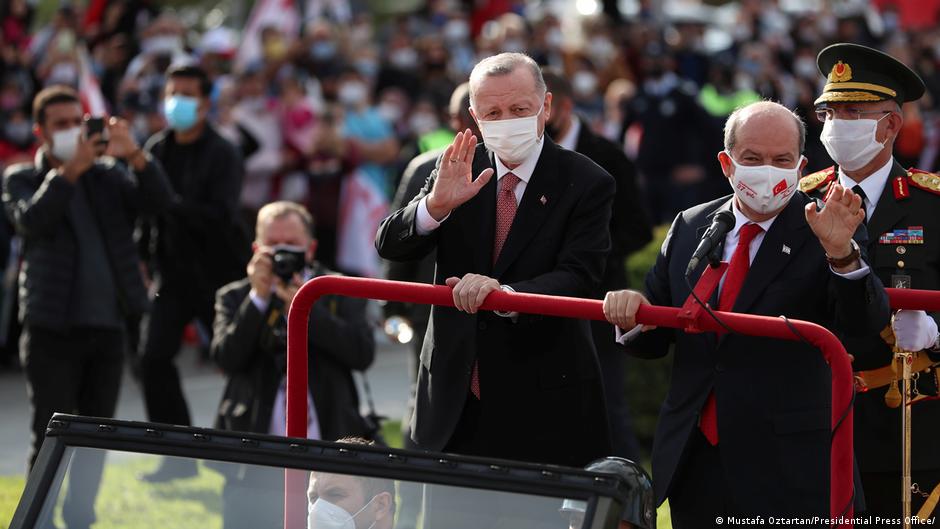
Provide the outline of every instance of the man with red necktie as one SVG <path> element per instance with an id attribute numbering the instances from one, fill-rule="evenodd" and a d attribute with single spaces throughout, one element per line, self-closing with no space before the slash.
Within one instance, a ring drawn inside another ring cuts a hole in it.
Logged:
<path id="1" fill-rule="evenodd" d="M 438 161 L 425 187 L 412 202 L 383 221 L 377 233 L 376 247 L 382 257 L 392 260 L 416 260 L 437 248 L 435 283 L 452 286 L 456 308 L 433 307 L 421 358 L 411 437 L 423 449 L 579 466 L 611 452 L 599 367 L 588 322 L 520 314 L 503 314 L 477 311 L 488 294 L 498 289 L 586 298 L 599 287 L 610 242 L 608 229 L 615 184 L 610 175 L 582 155 L 563 149 L 544 136 L 545 123 L 551 112 L 551 98 L 536 62 L 521 53 L 505 53 L 482 60 L 470 75 L 470 112 L 482 132 L 483 146 L 469 130 L 459 133 Z"/>
<path id="2" fill-rule="evenodd" d="M 685 275 L 691 256 L 714 216 L 731 212 L 736 223 L 723 239 L 722 259 L 730 263 L 711 305 L 721 310 L 812 321 L 844 335 L 859 335 L 888 323 L 890 314 L 883 286 L 871 272 L 853 237 L 864 216 L 859 195 L 837 185 L 823 210 L 797 188 L 800 172 L 806 163 L 802 153 L 806 128 L 799 117 L 777 103 L 758 102 L 733 112 L 725 126 L 725 149 L 717 156 L 734 194 L 687 210 L 676 216 L 657 261 L 647 277 L 645 294 L 634 291 L 609 292 L 604 303 L 605 316 L 618 327 L 619 339 L 632 354 L 647 358 L 663 357 L 676 344 L 671 384 L 659 418 L 653 453 L 653 479 L 658 504 L 669 498 L 673 525 L 677 529 L 710 527 L 729 517 L 829 517 L 830 372 L 819 351 L 805 343 L 721 333 L 688 334 L 670 329 L 653 329 L 635 325 L 635 315 L 640 304 L 681 306 L 690 294 Z M 694 285 L 707 265 L 703 262 L 692 270 L 688 281 Z"/>

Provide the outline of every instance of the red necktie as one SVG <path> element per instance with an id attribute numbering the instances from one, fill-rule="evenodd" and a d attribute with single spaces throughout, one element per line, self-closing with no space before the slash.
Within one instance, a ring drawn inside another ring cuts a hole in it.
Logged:
<path id="1" fill-rule="evenodd" d="M 742 287 L 749 268 L 750 260 L 750 245 L 756 235 L 764 230 L 758 225 L 749 222 L 740 229 L 738 244 L 732 256 L 719 297 L 719 311 L 730 311 Z M 701 412 L 699 427 L 709 443 L 713 446 L 717 445 L 719 440 L 717 424 L 717 412 L 714 391 L 710 391 Z"/>
<path id="2" fill-rule="evenodd" d="M 494 241 L 493 258 L 494 265 L 508 236 L 516 212 L 517 206 L 515 191 L 516 186 L 521 180 L 511 172 L 507 172 L 500 180 L 496 206 L 496 225 Z"/>
<path id="3" fill-rule="evenodd" d="M 508 235 L 516 212 L 517 206 L 515 194 L 516 185 L 520 182 L 519 178 L 511 172 L 507 172 L 500 180 L 496 208 L 496 226 L 492 261 L 495 264 Z M 472 371 L 470 389 L 472 394 L 479 400 L 481 395 L 480 390 L 478 360 L 475 360 Z"/>

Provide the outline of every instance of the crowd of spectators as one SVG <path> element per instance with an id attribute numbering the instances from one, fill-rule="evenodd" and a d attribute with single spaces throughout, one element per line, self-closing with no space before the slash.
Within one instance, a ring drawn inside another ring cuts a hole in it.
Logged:
<path id="1" fill-rule="evenodd" d="M 617 20 L 603 14 L 571 17 L 566 2 L 488 2 L 505 6 L 502 14 L 495 7 L 470 9 L 458 0 L 437 0 L 412 13 L 381 17 L 348 2 L 324 2 L 327 8 L 291 25 L 280 21 L 240 31 L 216 19 L 212 28 L 184 24 L 180 14 L 147 0 L 109 0 L 95 19 L 75 3 L 63 2 L 49 21 L 39 21 L 31 0 L 9 0 L 0 10 L 0 62 L 1 166 L 29 158 L 37 143 L 31 131 L 29 104 L 38 89 L 56 83 L 81 88 L 86 71 L 96 78 L 108 112 L 129 119 L 140 142 L 165 126 L 160 108 L 165 69 L 174 62 L 196 61 L 213 77 L 214 120 L 247 156 L 241 206 L 249 213 L 276 197 L 307 202 L 321 229 L 321 256 L 329 265 L 335 248 L 327 233 L 337 228 L 338 180 L 359 168 L 389 197 L 403 166 L 416 154 L 448 142 L 447 103 L 454 86 L 464 81 L 476 60 L 499 51 L 526 51 L 540 63 L 564 70 L 574 87 L 578 111 L 603 135 L 623 144 L 642 172 L 656 219 L 668 219 L 675 210 L 725 190 L 713 159 L 719 135 L 710 134 L 738 104 L 769 97 L 808 116 L 822 78 L 815 69 L 814 55 L 829 42 L 842 41 L 875 45 L 914 66 L 926 81 L 931 95 L 921 106 L 912 106 L 898 156 L 920 167 L 934 167 L 937 144 L 932 112 L 940 89 L 937 67 L 940 31 L 904 31 L 894 10 L 847 2 L 841 10 L 783 11 L 775 1 L 749 0 L 711 11 L 682 8 L 674 15 L 651 6 Z M 811 170 L 830 163 L 817 141 L 807 147 Z M 811 130 L 822 126 L 808 119 Z M 297 27 L 293 34 L 281 27 Z"/>
<path id="2" fill-rule="evenodd" d="M 735 106 L 760 98 L 774 99 L 808 117 L 822 78 L 814 67 L 815 54 L 829 42 L 844 41 L 878 46 L 916 68 L 931 91 L 923 104 L 905 109 L 907 127 L 899 140 L 898 155 L 906 164 L 935 168 L 938 140 L 934 101 L 940 96 L 940 30 L 905 30 L 895 9 L 844 1 L 837 10 L 784 11 L 775 0 L 748 0 L 709 10 L 693 4 L 666 9 L 641 1 L 636 13 L 578 15 L 567 2 L 469 2 L 434 0 L 412 13 L 380 16 L 353 2 L 311 2 L 295 20 L 273 19 L 268 24 L 252 13 L 243 29 L 223 17 L 203 17 L 197 25 L 184 23 L 182 15 L 148 0 L 112 0 L 92 3 L 97 13 L 86 12 L 77 2 L 63 1 L 49 20 L 38 20 L 32 0 L 11 0 L 0 7 L 0 121 L 0 167 L 31 158 L 36 145 L 28 109 L 33 95 L 42 87 L 57 83 L 84 89 L 83 75 L 95 77 L 108 113 L 128 118 L 140 142 L 165 126 L 161 110 L 164 70 L 173 63 L 197 61 L 213 79 L 213 118 L 227 137 L 241 147 L 247 162 L 241 202 L 249 226 L 258 207 L 278 197 L 304 202 L 318 220 L 321 260 L 335 267 L 342 177 L 359 171 L 389 199 L 393 194 L 398 176 L 413 155 L 441 146 L 452 137 L 447 125 L 447 102 L 454 87 L 465 79 L 476 60 L 499 51 L 526 51 L 540 63 L 562 69 L 574 87 L 577 111 L 601 134 L 620 143 L 638 166 L 655 221 L 666 221 L 681 208 L 727 192 L 713 155 L 720 149 L 718 127 Z M 808 170 L 826 167 L 831 163 L 817 140 L 820 124 L 809 118 Z"/>

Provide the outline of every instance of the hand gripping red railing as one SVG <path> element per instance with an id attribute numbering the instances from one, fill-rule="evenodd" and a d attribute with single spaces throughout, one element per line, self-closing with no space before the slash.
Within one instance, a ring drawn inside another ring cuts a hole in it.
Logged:
<path id="1" fill-rule="evenodd" d="M 830 513 L 833 520 L 846 517 L 840 527 L 851 526 L 853 492 L 853 426 L 851 409 L 845 414 L 851 402 L 854 389 L 852 367 L 844 348 L 832 333 L 817 324 L 793 320 L 788 323 L 778 318 L 715 311 L 723 322 L 737 333 L 789 340 L 799 340 L 793 329 L 821 351 L 832 372 L 832 426 L 843 422 L 834 433 L 831 447 L 830 494 Z M 295 296 L 290 308 L 288 321 L 287 436 L 306 437 L 307 412 L 306 408 L 308 320 L 311 307 L 322 296 L 330 294 L 352 297 L 453 307 L 452 290 L 445 286 L 334 276 L 320 276 L 304 284 Z M 604 320 L 602 301 L 499 291 L 494 291 L 486 299 L 480 310 L 510 311 L 580 319 Z M 693 332 L 725 330 L 712 318 L 700 311 L 690 312 L 681 308 L 644 305 L 639 309 L 636 318 L 639 323 L 664 327 L 687 329 Z M 303 494 L 288 494 L 285 498 L 285 529 L 299 529 L 305 526 L 300 514 L 306 512 Z M 301 491 L 306 489 L 306 473 L 302 471 L 288 471 L 285 476 L 286 491 Z"/>

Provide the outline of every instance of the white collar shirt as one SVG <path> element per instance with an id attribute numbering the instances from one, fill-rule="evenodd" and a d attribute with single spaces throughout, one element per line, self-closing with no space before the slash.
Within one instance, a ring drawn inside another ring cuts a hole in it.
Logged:
<path id="1" fill-rule="evenodd" d="M 525 160 L 516 168 L 511 170 L 494 154 L 497 180 L 496 192 L 498 195 L 500 186 L 499 182 L 507 173 L 512 172 L 520 181 L 515 188 L 515 195 L 517 206 L 521 201 L 522 197 L 529 182 L 533 174 L 541 153 L 544 146 L 544 134 L 539 138 L 536 146 Z"/>
<path id="2" fill-rule="evenodd" d="M 839 184 L 846 188 L 851 189 L 858 184 L 864 192 L 866 196 L 864 203 L 866 214 L 866 219 L 871 219 L 878 202 L 883 192 L 889 178 L 890 173 L 894 163 L 894 159 L 890 158 L 886 164 L 864 179 L 860 182 L 855 181 L 844 173 L 840 167 L 839 172 Z"/>
<path id="3" fill-rule="evenodd" d="M 567 133 L 562 137 L 558 139 L 557 144 L 566 149 L 572 151 L 576 151 L 577 141 L 580 133 L 581 125 L 581 120 L 573 116 L 570 119 L 570 124 Z"/>

